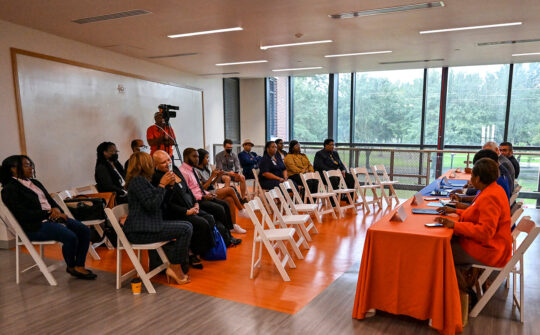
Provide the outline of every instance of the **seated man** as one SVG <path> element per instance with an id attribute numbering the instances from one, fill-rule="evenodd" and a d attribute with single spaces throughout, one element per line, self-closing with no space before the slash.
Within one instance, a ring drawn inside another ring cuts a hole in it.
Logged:
<path id="1" fill-rule="evenodd" d="M 262 156 L 258 156 L 255 152 L 250 151 L 254 145 L 249 139 L 245 139 L 242 144 L 244 150 L 238 155 L 239 160 L 241 165 L 243 169 L 243 174 L 246 179 L 254 179 L 254 177 L 252 169 L 258 169 L 258 164 Z"/>
<path id="2" fill-rule="evenodd" d="M 519 175 L 520 171 L 520 167 L 519 163 L 513 154 L 513 147 L 512 143 L 508 142 L 502 142 L 499 146 L 500 151 L 501 155 L 505 156 L 512 164 L 514 168 L 515 172 L 515 179 L 517 179 Z"/>
<path id="3" fill-rule="evenodd" d="M 145 145 L 142 139 L 133 139 L 131 143 L 131 148 L 133 153 L 138 152 L 144 151 L 149 153 L 148 146 Z M 125 163 L 124 166 L 124 170 L 127 174 L 128 166 L 129 158 L 128 158 Z"/>
<path id="4" fill-rule="evenodd" d="M 493 151 L 497 154 L 499 162 L 508 172 L 509 181 L 510 193 L 512 193 L 514 188 L 515 172 L 514 168 L 511 162 L 503 155 L 501 153 L 498 146 L 495 142 L 490 141 L 485 143 L 482 149 L 488 149 Z"/>
<path id="5" fill-rule="evenodd" d="M 186 180 L 187 184 L 198 203 L 201 209 L 211 214 L 214 218 L 222 236 L 227 246 L 240 244 L 242 240 L 234 238 L 230 233 L 230 230 L 234 230 L 234 226 L 231 218 L 230 209 L 226 201 L 217 199 L 215 194 L 210 193 L 204 190 L 202 184 L 193 168 L 198 165 L 199 157 L 197 150 L 193 148 L 186 148 L 183 153 L 183 159 L 184 161 L 180 168 L 180 171 Z"/>
<path id="6" fill-rule="evenodd" d="M 327 171 L 339 169 L 342 173 L 348 188 L 354 188 L 354 179 L 351 174 L 347 173 L 345 167 L 340 158 L 338 153 L 334 149 L 334 139 L 326 139 L 324 142 L 324 148 L 316 153 L 314 160 L 313 167 L 315 171 L 319 172 L 324 183 L 326 184 L 326 180 L 323 175 L 323 171 Z M 338 178 L 334 178 L 331 180 L 333 188 L 337 188 L 339 184 Z"/>
<path id="7" fill-rule="evenodd" d="M 240 183 L 240 193 L 243 201 L 247 203 L 246 194 L 246 185 L 245 178 L 240 172 L 240 163 L 238 157 L 232 152 L 233 142 L 229 139 L 225 139 L 223 143 L 224 150 L 216 155 L 215 158 L 216 170 L 223 170 L 224 174 L 222 175 L 221 180 L 226 185 L 224 186 L 229 187 L 231 179 L 235 181 Z"/>
<path id="8" fill-rule="evenodd" d="M 187 184 L 185 178 L 177 167 L 172 165 L 172 160 L 166 152 L 158 149 L 153 155 L 154 165 L 156 170 L 152 178 L 152 184 L 158 186 L 163 175 L 169 171 L 169 167 L 172 166 L 176 181 L 171 185 L 166 185 L 163 205 L 163 219 L 168 220 L 178 220 L 187 221 L 192 225 L 193 233 L 191 237 L 190 246 L 192 253 L 189 259 L 189 264 L 195 268 L 202 269 L 202 265 L 197 255 L 203 255 L 214 246 L 214 242 L 213 231 L 215 224 L 213 216 L 199 208 L 199 205 Z"/>

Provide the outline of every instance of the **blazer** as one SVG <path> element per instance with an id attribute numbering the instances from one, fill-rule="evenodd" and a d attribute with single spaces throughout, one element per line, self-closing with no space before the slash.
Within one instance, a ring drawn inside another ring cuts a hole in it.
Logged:
<path id="1" fill-rule="evenodd" d="M 97 164 L 95 170 L 95 176 L 96 186 L 99 192 L 115 192 L 118 196 L 125 195 L 125 190 L 121 183 L 120 179 L 112 169 L 112 167 L 108 167 L 104 163 L 100 164 Z M 118 172 L 121 174 L 122 178 L 125 178 L 125 174 L 124 170 L 122 166 L 119 162 L 114 162 L 115 166 Z"/>
<path id="2" fill-rule="evenodd" d="M 335 151 L 329 152 L 323 149 L 316 153 L 313 164 L 314 170 L 319 172 L 339 169 L 340 170 L 346 170 L 340 158 L 338 153 Z"/>
<path id="3" fill-rule="evenodd" d="M 314 168 L 305 154 L 302 153 L 298 154 L 289 154 L 285 157 L 284 162 L 287 169 L 288 175 L 289 177 L 296 174 L 310 172 L 314 172 Z"/>
<path id="4" fill-rule="evenodd" d="M 138 233 L 154 233 L 159 232 L 163 229 L 162 208 L 161 208 L 165 193 L 165 189 L 160 187 L 155 187 L 147 180 L 142 176 L 135 176 L 130 182 L 128 186 L 128 204 L 129 212 L 124 225 L 124 231 L 127 233 L 137 232 Z"/>
<path id="5" fill-rule="evenodd" d="M 460 216 L 460 221 L 455 223 L 454 234 L 460 237 L 459 242 L 463 249 L 472 257 L 486 265 L 494 267 L 502 267 L 509 261 L 512 256 L 512 247 L 511 224 L 510 207 L 505 193 L 501 186 L 494 182 L 480 192 L 470 207 L 464 210 L 457 209 L 457 212 Z"/>
<path id="6" fill-rule="evenodd" d="M 242 167 L 243 171 L 243 175 L 244 175 L 246 179 L 254 179 L 252 169 L 257 168 L 258 168 L 258 164 L 262 157 L 257 155 L 255 152 L 248 152 L 244 150 L 238 154 L 238 158 Z"/>
<path id="7" fill-rule="evenodd" d="M 1 194 L 3 202 L 11 212 L 25 232 L 35 232 L 40 230 L 42 221 L 47 220 L 49 216 L 48 211 L 42 210 L 38 195 L 33 191 L 14 179 L 4 184 Z M 50 196 L 48 192 L 42 184 L 37 179 L 31 179 L 32 183 L 34 184 L 42 190 L 52 208 L 56 208 L 62 211 L 60 207 Z"/>
<path id="8" fill-rule="evenodd" d="M 196 200 L 191 190 L 187 184 L 184 177 L 176 166 L 174 166 L 173 171 L 182 181 L 172 186 L 167 185 L 162 207 L 164 218 L 170 220 L 175 220 L 187 218 L 186 212 L 195 206 Z M 166 173 L 156 170 L 151 183 L 156 186 L 159 185 L 162 176 Z"/>

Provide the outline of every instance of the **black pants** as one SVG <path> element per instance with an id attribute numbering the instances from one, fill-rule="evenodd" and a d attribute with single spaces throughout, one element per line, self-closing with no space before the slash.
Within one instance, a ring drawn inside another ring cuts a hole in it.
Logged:
<path id="1" fill-rule="evenodd" d="M 318 191 L 318 180 L 312 179 L 310 179 L 306 181 L 309 189 L 311 193 L 317 193 Z M 296 185 L 300 185 L 303 186 L 302 180 L 301 179 L 300 174 L 297 174 L 289 176 L 289 179 L 296 183 Z M 300 195 L 303 200 L 304 197 L 304 193 L 305 195 L 304 189 L 300 190 Z"/>
<path id="2" fill-rule="evenodd" d="M 222 200 L 218 199 L 214 199 L 212 200 L 203 200 L 199 201 L 200 209 L 212 215 L 216 222 L 221 222 L 225 227 L 229 229 L 234 229 L 231 217 L 230 209 L 228 203 Z"/>
<path id="3" fill-rule="evenodd" d="M 202 255 L 212 248 L 215 244 L 213 233 L 215 222 L 214 217 L 210 214 L 200 209 L 199 214 L 195 215 L 189 215 L 184 217 L 183 220 L 187 221 L 192 224 L 193 232 L 191 239 L 190 248 L 193 253 L 197 255 Z"/>
<path id="4" fill-rule="evenodd" d="M 172 251 L 167 255 L 171 264 L 179 264 L 184 266 L 188 264 L 189 246 L 193 230 L 191 224 L 185 221 L 162 221 L 162 230 L 159 232 L 138 232 L 126 233 L 126 236 L 131 243 L 136 244 L 144 244 L 172 240 L 174 239 Z"/>

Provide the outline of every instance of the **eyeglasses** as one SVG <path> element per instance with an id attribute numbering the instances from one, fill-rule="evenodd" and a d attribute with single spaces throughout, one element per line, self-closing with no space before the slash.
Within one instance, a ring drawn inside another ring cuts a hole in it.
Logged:
<path id="1" fill-rule="evenodd" d="M 138 148 L 142 148 L 146 149 L 149 147 L 146 145 L 141 145 L 143 146 L 138 146 Z"/>

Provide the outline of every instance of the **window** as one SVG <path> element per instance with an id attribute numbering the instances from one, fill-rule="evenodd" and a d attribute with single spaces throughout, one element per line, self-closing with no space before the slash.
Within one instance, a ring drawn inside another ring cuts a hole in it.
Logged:
<path id="1" fill-rule="evenodd" d="M 239 78 L 223 78 L 224 118 L 224 124 L 225 130 L 224 132 L 225 138 L 230 139 L 235 143 L 240 143 L 240 124 L 239 91 Z"/>
<path id="2" fill-rule="evenodd" d="M 336 74 L 338 77 L 338 83 L 337 116 L 337 133 L 336 138 L 337 142 L 346 143 L 353 142 L 350 138 L 350 128 L 351 124 L 350 119 L 351 97 L 351 73 L 342 73 L 340 74 Z"/>
<path id="3" fill-rule="evenodd" d="M 309 77 L 292 77 L 292 100 L 293 122 L 293 133 L 291 139 L 295 139 L 301 142 L 322 142 L 328 137 L 328 107 L 329 75 L 316 75 Z"/>
<path id="4" fill-rule="evenodd" d="M 425 130 L 424 128 L 424 144 L 429 145 L 436 145 L 438 141 L 439 115 L 440 111 L 440 102 L 441 84 L 442 68 L 429 68 L 427 72 L 426 101 Z"/>
<path id="5" fill-rule="evenodd" d="M 283 139 L 285 142 L 289 140 L 288 132 L 289 126 L 288 82 L 288 77 L 271 77 L 267 79 L 267 114 L 267 140 L 273 140 L 279 138 Z"/>
<path id="6" fill-rule="evenodd" d="M 383 71 L 378 72 L 356 73 L 354 136 L 354 141 L 360 143 L 397 144 L 420 144 L 420 139 L 423 83 L 423 69 L 415 70 Z"/>
<path id="7" fill-rule="evenodd" d="M 522 64 L 515 64 L 514 68 L 512 86 L 512 91 L 508 137 L 508 141 L 515 146 L 540 146 L 540 63 L 526 63 Z"/>
<path id="8" fill-rule="evenodd" d="M 503 138 L 506 110 L 509 70 L 509 65 L 489 65 L 483 66 L 453 67 L 449 69 L 445 132 L 445 145 L 464 145 L 479 146 L 488 141 L 501 142 Z"/>

